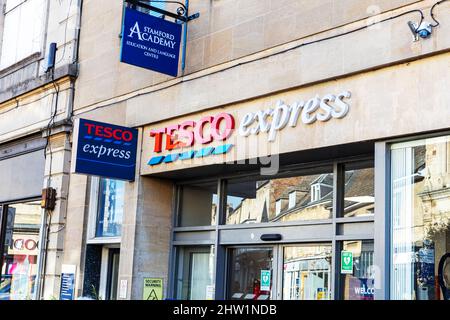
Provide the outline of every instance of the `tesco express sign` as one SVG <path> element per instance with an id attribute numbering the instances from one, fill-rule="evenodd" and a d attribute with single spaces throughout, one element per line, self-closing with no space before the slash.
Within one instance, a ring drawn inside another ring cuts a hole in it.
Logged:
<path id="1" fill-rule="evenodd" d="M 268 142 L 274 142 L 278 132 L 287 126 L 294 127 L 300 122 L 306 125 L 311 125 L 317 121 L 326 122 L 332 119 L 342 119 L 347 115 L 350 109 L 349 100 L 351 96 L 351 91 L 344 91 L 338 94 L 327 94 L 322 97 L 318 96 L 305 101 L 298 101 L 288 105 L 281 101 L 276 102 L 275 107 L 245 114 L 239 124 L 238 134 L 243 137 L 267 132 Z M 197 143 L 205 145 L 215 141 L 226 141 L 232 134 L 236 126 L 235 118 L 230 113 L 220 113 L 213 116 L 207 116 L 195 121 L 185 121 L 181 123 L 150 131 L 150 136 L 155 139 L 154 152 L 159 153 L 193 146 Z M 148 161 L 152 165 L 162 163 L 165 158 L 160 156 L 158 161 Z M 193 158 L 195 154 L 190 157 L 181 157 L 181 159 Z M 231 149 L 226 147 L 227 152 Z M 175 159 L 172 157 L 170 162 Z"/>

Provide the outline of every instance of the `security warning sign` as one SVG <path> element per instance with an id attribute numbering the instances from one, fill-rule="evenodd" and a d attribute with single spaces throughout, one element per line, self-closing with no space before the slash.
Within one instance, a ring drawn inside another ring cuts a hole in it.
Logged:
<path id="1" fill-rule="evenodd" d="M 163 279 L 161 278 L 144 278 L 143 296 L 143 300 L 162 300 L 163 298 Z"/>

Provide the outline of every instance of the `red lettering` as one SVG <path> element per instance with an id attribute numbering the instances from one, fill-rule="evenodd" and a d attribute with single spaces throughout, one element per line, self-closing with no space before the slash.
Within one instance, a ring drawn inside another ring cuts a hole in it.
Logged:
<path id="1" fill-rule="evenodd" d="M 233 117 L 229 114 L 225 113 L 221 113 L 214 118 L 214 120 L 211 125 L 211 132 L 214 139 L 220 141 L 226 140 L 232 133 L 235 128 L 235 122 Z M 225 129 L 221 134 L 220 129 L 220 125 L 223 120 L 225 120 L 226 126 L 225 125 Z"/>
<path id="2" fill-rule="evenodd" d="M 194 128 L 196 123 L 193 121 L 184 121 L 180 126 L 179 133 L 180 147 L 184 147 L 188 146 L 189 147 L 194 145 L 194 133 L 190 130 L 185 130 L 190 127 Z"/>
<path id="3" fill-rule="evenodd" d="M 29 250 L 33 250 L 37 247 L 37 243 L 33 240 L 31 239 L 29 239 L 25 241 L 25 248 Z"/>
<path id="4" fill-rule="evenodd" d="M 150 135 L 151 137 L 155 137 L 155 143 L 154 152 L 158 153 L 162 152 L 162 139 L 165 132 L 165 128 L 161 129 L 153 130 L 150 131 Z"/>
<path id="5" fill-rule="evenodd" d="M 131 141 L 133 139 L 133 135 L 131 131 L 124 131 L 122 135 L 122 139 L 127 142 Z"/>
<path id="6" fill-rule="evenodd" d="M 210 123 L 213 121 L 214 117 L 210 116 L 205 116 L 207 117 L 204 117 L 196 124 L 194 132 L 195 140 L 202 144 L 206 144 L 211 143 L 213 138 L 212 137 L 211 133 L 207 134 L 203 131 L 205 124 Z"/>
<path id="7" fill-rule="evenodd" d="M 121 140 L 121 136 L 119 134 L 123 131 L 119 129 L 117 129 L 113 131 L 113 138 L 117 140 Z"/>
<path id="8" fill-rule="evenodd" d="M 179 129 L 179 125 L 171 125 L 173 126 L 168 126 L 166 129 L 166 150 L 170 150 L 168 151 L 175 149 L 179 147 L 179 141 L 176 140 L 176 135 L 174 140 L 173 133 L 173 132 L 178 130 Z"/>
<path id="9" fill-rule="evenodd" d="M 90 123 L 85 123 L 85 125 L 87 128 L 87 130 L 89 135 L 92 134 L 92 128 L 96 126 L 95 125 Z"/>
<path id="10" fill-rule="evenodd" d="M 104 137 L 107 138 L 111 138 L 113 136 L 112 133 L 112 128 L 110 127 L 105 127 L 104 130 Z"/>
<path id="11" fill-rule="evenodd" d="M 101 132 L 103 128 L 102 126 L 96 126 L 95 129 L 95 135 L 98 136 L 102 136 Z"/>

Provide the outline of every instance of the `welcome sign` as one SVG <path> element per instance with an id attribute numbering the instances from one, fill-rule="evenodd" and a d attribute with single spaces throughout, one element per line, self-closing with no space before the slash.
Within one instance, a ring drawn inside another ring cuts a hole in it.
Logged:
<path id="1" fill-rule="evenodd" d="M 92 175 L 110 178 L 133 181 L 135 176 L 138 130 L 131 128 L 83 119 L 77 119 L 75 124 L 74 143 L 75 157 L 72 162 L 72 172 Z"/>
<path id="2" fill-rule="evenodd" d="M 122 62 L 141 67 L 176 77 L 178 73 L 178 66 L 182 26 L 135 10 L 130 8 L 126 8 L 122 33 L 121 63 Z"/>

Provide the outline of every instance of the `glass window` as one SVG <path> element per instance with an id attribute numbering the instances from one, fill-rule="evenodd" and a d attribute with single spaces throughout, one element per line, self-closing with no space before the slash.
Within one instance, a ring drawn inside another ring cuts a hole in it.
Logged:
<path id="1" fill-rule="evenodd" d="M 184 227 L 193 226 L 206 226 L 215 225 L 216 221 L 216 214 L 218 205 L 217 186 L 217 181 L 214 182 L 194 185 L 186 185 L 181 187 L 180 213 L 178 226 Z"/>
<path id="2" fill-rule="evenodd" d="M 437 300 L 444 299 L 447 289 L 440 279 L 450 279 L 449 268 L 445 268 L 444 260 L 448 257 L 450 249 L 450 136 L 446 136 L 393 145 L 391 151 L 391 212 L 392 216 L 391 281 L 391 299 L 398 299 Z"/>
<path id="3" fill-rule="evenodd" d="M 333 174 L 331 169 L 322 173 L 310 175 L 296 176 L 266 180 L 237 179 L 228 181 L 227 192 L 226 224 L 237 224 L 294 221 L 302 220 L 325 219 L 331 218 L 333 199 Z"/>
<path id="4" fill-rule="evenodd" d="M 344 212 L 339 215 L 342 217 L 373 216 L 374 212 L 374 170 L 372 166 L 368 167 L 367 164 L 362 163 L 345 165 L 345 179 L 344 202 Z"/>
<path id="5" fill-rule="evenodd" d="M 374 300 L 374 270 L 373 266 L 374 244 L 373 240 L 366 240 L 362 241 L 343 241 L 343 250 L 346 251 L 351 252 L 353 257 L 353 264 L 351 273 L 345 274 L 341 274 L 341 286 L 342 298 L 345 300 Z"/>
<path id="6" fill-rule="evenodd" d="M 4 247 L 3 260 L 3 265 L 1 266 L 0 285 L 0 300 L 22 300 L 34 298 L 36 287 L 36 278 L 38 271 L 38 267 L 37 263 L 39 252 L 39 242 L 41 218 L 41 209 L 39 201 L 29 202 L 16 204 L 5 207 L 7 211 Z"/>
<path id="7" fill-rule="evenodd" d="M 331 282 L 331 256 L 332 249 L 330 244 L 321 244 L 319 245 L 313 245 L 293 246 L 285 247 L 283 253 L 283 300 L 331 300 L 330 280 Z"/>
<path id="8" fill-rule="evenodd" d="M 269 300 L 272 298 L 273 268 L 273 248 L 237 248 L 229 250 L 230 256 L 228 291 L 228 299 L 239 300 Z"/>
<path id="9" fill-rule="evenodd" d="M 176 283 L 176 295 L 177 299 L 186 300 L 211 300 L 215 298 L 211 295 L 214 291 L 214 278 L 213 274 L 214 270 L 214 246 L 207 246 L 203 247 L 177 247 L 177 261 L 178 269 Z"/>
<path id="10" fill-rule="evenodd" d="M 112 179 L 101 178 L 99 188 L 98 212 L 97 216 L 96 237 L 116 237 L 121 235 L 121 228 L 124 209 L 125 182 Z"/>
<path id="11" fill-rule="evenodd" d="M 34 53 L 40 52 L 43 41 L 45 18 L 46 0 L 7 0 L 5 8 L 2 48 L 0 59 L 0 69 L 5 68 L 29 56 Z"/>

